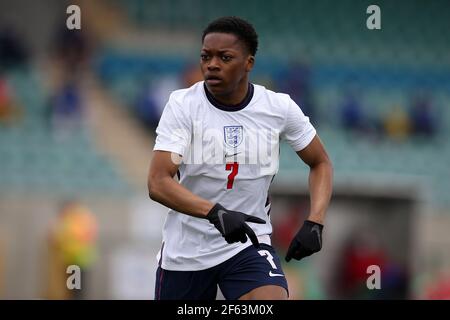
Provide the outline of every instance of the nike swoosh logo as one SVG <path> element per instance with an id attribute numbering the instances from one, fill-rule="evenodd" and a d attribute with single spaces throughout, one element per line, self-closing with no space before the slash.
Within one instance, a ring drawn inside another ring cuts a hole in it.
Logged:
<path id="1" fill-rule="evenodd" d="M 316 232 L 318 237 L 320 247 L 322 247 L 322 243 L 320 234 L 320 230 L 318 226 L 316 224 L 311 230 L 311 232 Z"/>
<path id="2" fill-rule="evenodd" d="M 269 275 L 270 277 L 274 277 L 278 276 L 285 277 L 283 276 L 285 275 L 281 274 L 272 273 L 272 271 L 269 271 Z"/>
<path id="3" fill-rule="evenodd" d="M 226 154 L 225 153 L 225 158 L 226 158 L 238 155 L 239 154 L 241 153 L 239 151 L 238 153 L 230 154 L 232 155 Z"/>
<path id="4" fill-rule="evenodd" d="M 223 214 L 226 214 L 226 211 L 222 210 L 220 210 L 218 211 L 218 215 L 222 228 L 222 229 L 225 234 L 225 228 L 223 220 Z"/>

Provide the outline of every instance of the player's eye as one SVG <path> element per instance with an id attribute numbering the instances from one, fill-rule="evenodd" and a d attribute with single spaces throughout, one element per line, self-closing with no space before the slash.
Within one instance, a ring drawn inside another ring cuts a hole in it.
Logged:
<path id="1" fill-rule="evenodd" d="M 227 55 L 223 55 L 225 56 L 222 56 L 222 60 L 226 62 L 231 61 L 232 57 Z"/>
<path id="2" fill-rule="evenodd" d="M 206 54 L 201 54 L 201 60 L 207 60 L 208 59 L 208 55 Z"/>

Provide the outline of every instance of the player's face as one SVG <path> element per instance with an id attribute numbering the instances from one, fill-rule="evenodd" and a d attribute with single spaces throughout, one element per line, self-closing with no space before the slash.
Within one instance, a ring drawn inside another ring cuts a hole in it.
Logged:
<path id="1" fill-rule="evenodd" d="M 253 65 L 254 57 L 250 55 L 244 45 L 235 35 L 226 33 L 210 33 L 205 36 L 201 52 L 201 58 L 200 62 L 203 75 L 208 90 L 215 96 L 226 96 L 231 95 L 241 87 L 247 86 L 248 79 L 248 75 Z"/>

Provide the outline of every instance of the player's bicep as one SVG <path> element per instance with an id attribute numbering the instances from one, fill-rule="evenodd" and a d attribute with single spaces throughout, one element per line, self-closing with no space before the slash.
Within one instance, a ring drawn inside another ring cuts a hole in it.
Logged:
<path id="1" fill-rule="evenodd" d="M 312 140 L 305 148 L 301 150 L 296 152 L 299 157 L 309 166 L 312 167 L 320 163 L 325 162 L 330 162 L 329 158 L 324 146 L 320 139 L 317 133 Z"/>
<path id="2" fill-rule="evenodd" d="M 152 184 L 156 183 L 159 179 L 168 177 L 173 178 L 177 172 L 181 158 L 180 156 L 174 153 L 166 151 L 153 151 L 153 157 L 151 161 L 148 176 L 148 187 L 150 191 Z"/>

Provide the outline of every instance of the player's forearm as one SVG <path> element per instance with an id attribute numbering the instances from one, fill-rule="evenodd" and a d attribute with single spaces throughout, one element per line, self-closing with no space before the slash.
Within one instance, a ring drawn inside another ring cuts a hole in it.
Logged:
<path id="1" fill-rule="evenodd" d="M 309 185 L 311 205 L 311 210 L 308 219 L 318 223 L 323 224 L 328 206 L 330 201 L 332 192 L 333 170 L 332 165 L 330 161 L 323 161 L 312 167 L 311 168 L 309 178 Z"/>
<path id="2" fill-rule="evenodd" d="M 180 212 L 197 217 L 204 218 L 215 204 L 194 194 L 170 177 L 163 177 L 152 182 L 151 186 L 149 189 L 149 194 L 151 199 L 179 212 Z"/>

